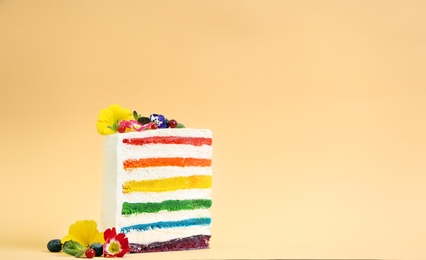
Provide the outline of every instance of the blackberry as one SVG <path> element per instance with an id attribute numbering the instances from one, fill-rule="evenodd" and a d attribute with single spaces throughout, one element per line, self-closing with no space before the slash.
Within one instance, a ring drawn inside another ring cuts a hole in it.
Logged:
<path id="1" fill-rule="evenodd" d="M 143 125 L 144 125 L 151 122 L 150 118 L 146 117 L 140 117 L 139 119 L 138 117 L 138 121 L 137 119 L 138 123 L 139 123 Z"/>

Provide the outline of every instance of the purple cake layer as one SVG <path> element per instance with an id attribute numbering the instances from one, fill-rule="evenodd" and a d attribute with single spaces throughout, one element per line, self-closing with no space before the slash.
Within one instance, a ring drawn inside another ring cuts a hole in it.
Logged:
<path id="1" fill-rule="evenodd" d="M 168 251 L 190 250 L 195 249 L 203 249 L 208 248 L 210 236 L 208 235 L 199 235 L 180 239 L 175 239 L 163 242 L 156 242 L 149 244 L 141 244 L 131 243 L 129 244 L 131 253 L 155 252 Z"/>

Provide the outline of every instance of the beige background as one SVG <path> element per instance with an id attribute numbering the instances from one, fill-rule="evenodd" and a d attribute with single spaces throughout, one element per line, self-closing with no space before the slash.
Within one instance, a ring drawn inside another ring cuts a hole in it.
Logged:
<path id="1" fill-rule="evenodd" d="M 1 111 L 0 148 L 1 177 L 0 259 L 66 259 L 62 256 L 46 253 L 46 241 L 65 235 L 70 224 L 79 219 L 100 219 L 101 155 L 103 137 L 97 134 L 95 124 L 99 111 L 114 102 L 143 114 L 162 113 L 194 128 L 210 128 L 214 133 L 214 177 L 213 236 L 210 250 L 126 256 L 131 259 L 174 258 L 424 258 L 426 254 L 426 14 L 426 1 L 74 1 L 22 1 L 0 0 L 0 107 Z"/>

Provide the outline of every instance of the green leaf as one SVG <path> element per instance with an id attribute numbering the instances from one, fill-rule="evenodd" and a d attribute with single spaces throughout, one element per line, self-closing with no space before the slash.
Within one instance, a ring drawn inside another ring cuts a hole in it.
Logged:
<path id="1" fill-rule="evenodd" d="M 106 127 L 114 131 L 115 132 L 119 131 L 118 130 L 119 121 L 117 120 L 112 126 L 108 126 Z"/>
<path id="2" fill-rule="evenodd" d="M 139 117 L 140 117 L 136 111 L 133 111 L 133 116 L 136 121 L 137 121 Z"/>
<path id="3" fill-rule="evenodd" d="M 185 127 L 182 123 L 178 123 L 176 128 L 185 128 Z"/>
<path id="4" fill-rule="evenodd" d="M 113 129 L 113 131 L 117 132 L 118 130 L 119 121 L 117 120 L 112 127 Z"/>
<path id="5" fill-rule="evenodd" d="M 76 257 L 80 257 L 81 256 L 85 253 L 86 249 L 84 246 L 77 242 L 72 240 L 71 240 L 64 242 L 63 248 L 62 248 L 64 252 L 68 254 Z"/>

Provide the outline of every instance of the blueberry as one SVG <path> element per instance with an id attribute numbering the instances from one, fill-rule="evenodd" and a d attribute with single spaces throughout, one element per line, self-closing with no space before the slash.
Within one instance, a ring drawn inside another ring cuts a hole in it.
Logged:
<path id="1" fill-rule="evenodd" d="M 60 239 L 53 239 L 48 242 L 47 247 L 50 252 L 60 252 L 62 248 L 62 244 Z"/>
<path id="2" fill-rule="evenodd" d="M 101 256 L 103 253 L 103 244 L 99 243 L 92 243 L 94 244 L 90 245 L 90 248 L 94 249 L 96 253 L 95 257 L 96 256 Z"/>

